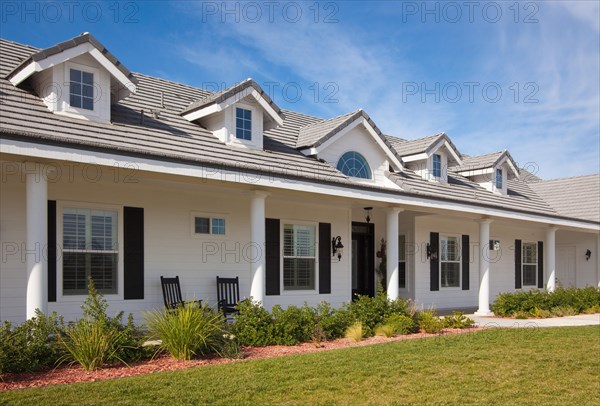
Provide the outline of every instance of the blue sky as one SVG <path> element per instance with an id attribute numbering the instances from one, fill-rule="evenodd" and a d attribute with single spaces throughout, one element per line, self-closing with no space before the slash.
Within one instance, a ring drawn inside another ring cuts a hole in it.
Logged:
<path id="1" fill-rule="evenodd" d="M 88 30 L 131 70 L 213 90 L 227 87 L 250 76 L 257 81 L 280 107 L 326 118 L 363 108 L 384 133 L 410 139 L 446 131 L 462 153 L 473 155 L 508 149 L 519 165 L 547 179 L 600 172 L 600 3 L 596 1 L 473 2 L 401 1 L 339 2 L 258 1 L 254 2 L 131 1 L 117 2 L 54 1 L 42 2 L 3 1 L 0 5 L 0 34 L 3 38 L 40 47 L 50 46 Z"/>

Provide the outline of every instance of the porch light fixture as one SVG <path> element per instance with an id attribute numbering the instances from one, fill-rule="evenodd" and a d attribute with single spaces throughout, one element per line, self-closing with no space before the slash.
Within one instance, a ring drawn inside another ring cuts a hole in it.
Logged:
<path id="1" fill-rule="evenodd" d="M 366 207 L 364 208 L 365 214 L 365 218 L 367 223 L 370 223 L 371 217 L 371 210 L 374 208 L 370 207 Z"/>
<path id="2" fill-rule="evenodd" d="M 437 259 L 437 250 L 429 243 L 427 243 L 426 248 L 426 250 L 427 258 Z"/>
<path id="3" fill-rule="evenodd" d="M 342 237 L 338 236 L 332 239 L 332 255 L 335 256 L 337 255 L 338 261 L 340 261 L 342 256 L 344 246 L 341 242 L 341 238 Z"/>
<path id="4" fill-rule="evenodd" d="M 590 261 L 588 260 L 591 258 L 591 254 L 592 254 L 590 250 L 588 248 L 585 253 L 586 261 Z"/>

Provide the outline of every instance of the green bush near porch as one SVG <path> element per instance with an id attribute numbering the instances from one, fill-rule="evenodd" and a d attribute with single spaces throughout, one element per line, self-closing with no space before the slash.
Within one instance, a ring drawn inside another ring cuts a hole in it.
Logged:
<path id="1" fill-rule="evenodd" d="M 492 305 L 492 310 L 497 316 L 506 317 L 512 317 L 518 314 L 520 315 L 527 314 L 532 317 L 540 317 L 552 315 L 566 315 L 600 311 L 600 289 L 592 287 L 578 288 L 567 288 L 559 287 L 553 292 L 543 291 L 535 289 L 528 291 L 523 291 L 507 293 L 501 293 Z"/>

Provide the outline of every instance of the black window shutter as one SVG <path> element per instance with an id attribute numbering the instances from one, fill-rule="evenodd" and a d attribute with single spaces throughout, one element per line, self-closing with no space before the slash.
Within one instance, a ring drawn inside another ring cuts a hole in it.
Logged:
<path id="1" fill-rule="evenodd" d="M 57 278 L 57 261 L 56 226 L 56 219 L 57 215 L 56 210 L 56 201 L 50 200 L 47 203 L 47 249 L 47 269 L 48 285 L 47 283 L 48 291 L 48 302 L 56 302 Z"/>
<path id="2" fill-rule="evenodd" d="M 522 279 L 521 260 L 521 256 L 522 252 L 521 247 L 521 240 L 515 240 L 515 289 L 520 289 L 522 286 Z"/>
<path id="3" fill-rule="evenodd" d="M 469 235 L 462 235 L 462 251 L 461 255 L 462 261 L 462 290 L 470 290 L 470 250 L 469 241 L 470 243 Z"/>
<path id="4" fill-rule="evenodd" d="M 331 293 L 331 223 L 319 223 L 319 294 L 327 294 Z"/>
<path id="5" fill-rule="evenodd" d="M 144 208 L 124 207 L 124 220 L 123 218 L 124 229 L 124 300 L 144 299 Z"/>
<path id="6" fill-rule="evenodd" d="M 406 288 L 406 262 L 403 261 L 398 263 L 399 277 L 399 288 L 403 289 Z"/>
<path id="7" fill-rule="evenodd" d="M 538 268 L 538 288 L 542 289 L 544 286 L 544 272 L 543 259 L 544 255 L 543 248 L 543 243 L 542 241 L 538 241 L 538 250 L 537 254 Z"/>
<path id="8" fill-rule="evenodd" d="M 280 243 L 280 220 L 267 218 L 265 226 L 265 253 L 266 259 L 265 263 L 266 289 L 266 295 L 280 295 L 280 254 L 281 250 Z"/>
<path id="9" fill-rule="evenodd" d="M 439 233 L 431 232 L 430 235 L 430 248 L 431 252 L 430 261 L 430 291 L 439 291 Z"/>

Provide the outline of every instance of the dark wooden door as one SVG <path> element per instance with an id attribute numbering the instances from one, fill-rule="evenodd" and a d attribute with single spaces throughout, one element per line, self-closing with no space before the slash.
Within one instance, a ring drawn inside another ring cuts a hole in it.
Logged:
<path id="1" fill-rule="evenodd" d="M 374 284 L 375 277 L 374 262 L 374 224 L 354 222 L 352 224 L 352 295 L 353 301 L 357 294 L 364 295 L 368 295 L 373 297 L 375 293 Z"/>

